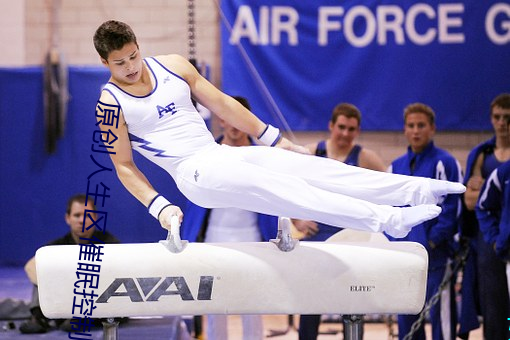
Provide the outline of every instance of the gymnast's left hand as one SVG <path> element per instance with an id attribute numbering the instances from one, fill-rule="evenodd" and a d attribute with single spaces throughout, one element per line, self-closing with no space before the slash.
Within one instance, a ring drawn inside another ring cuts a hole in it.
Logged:
<path id="1" fill-rule="evenodd" d="M 159 221 L 161 225 L 164 229 L 171 230 L 171 220 L 173 216 L 177 216 L 179 219 L 179 223 L 182 223 L 183 217 L 183 213 L 179 207 L 175 205 L 169 205 L 162 210 L 159 216 Z"/>
<path id="2" fill-rule="evenodd" d="M 280 148 L 304 154 L 310 154 L 309 150 L 303 146 L 293 143 L 291 141 L 284 137 L 282 137 L 278 143 L 277 142 L 276 147 L 280 147 Z"/>

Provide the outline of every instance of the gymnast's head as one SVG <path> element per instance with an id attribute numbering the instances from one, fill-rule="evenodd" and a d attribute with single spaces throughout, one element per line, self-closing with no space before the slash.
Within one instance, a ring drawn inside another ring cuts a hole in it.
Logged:
<path id="1" fill-rule="evenodd" d="M 95 48 L 102 60 L 107 61 L 111 52 L 121 50 L 125 46 L 129 44 L 134 44 L 138 48 L 137 40 L 134 32 L 130 26 L 122 22 L 114 20 L 109 20 L 99 26 L 94 35 L 93 40 Z"/>
<path id="2" fill-rule="evenodd" d="M 103 65 L 110 69 L 111 76 L 111 80 L 118 85 L 133 85 L 141 79 L 143 72 L 143 59 L 139 50 L 135 34 L 129 25 L 118 21 L 111 20 L 102 24 L 97 30 L 94 36 L 94 44 Z"/>

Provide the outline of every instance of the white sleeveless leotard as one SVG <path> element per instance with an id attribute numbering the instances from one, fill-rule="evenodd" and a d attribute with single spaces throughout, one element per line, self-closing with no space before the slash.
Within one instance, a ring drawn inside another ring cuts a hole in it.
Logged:
<path id="1" fill-rule="evenodd" d="M 134 96 L 124 91 L 112 83 L 108 83 L 104 89 L 112 94 L 121 108 L 128 128 L 132 148 L 144 156 L 165 169 L 174 177 L 176 168 L 181 161 L 212 145 L 217 145 L 213 137 L 191 101 L 190 88 L 184 79 L 167 69 L 154 58 L 147 58 L 145 61 L 149 70 L 154 77 L 155 83 L 153 91 L 145 96 Z"/>

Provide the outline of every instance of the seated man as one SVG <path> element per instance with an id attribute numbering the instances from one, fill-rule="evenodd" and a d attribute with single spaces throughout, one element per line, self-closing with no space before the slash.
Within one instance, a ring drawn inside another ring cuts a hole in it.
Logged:
<path id="1" fill-rule="evenodd" d="M 90 197 L 86 206 L 86 195 L 82 194 L 72 196 L 68 201 L 65 219 L 70 231 L 62 237 L 51 242 L 46 245 L 70 245 L 84 243 L 90 243 L 92 238 L 105 243 L 119 243 L 118 239 L 106 231 L 97 231 L 90 218 L 86 218 L 84 223 L 84 218 L 85 210 L 95 210 L 94 203 Z M 25 270 L 30 280 L 34 285 L 32 300 L 30 304 L 31 319 L 20 325 L 20 329 L 21 333 L 46 333 L 50 328 L 50 320 L 45 317 L 42 312 L 39 303 L 36 270 L 34 256 L 25 264 Z M 57 320 L 54 324 L 59 326 L 62 330 L 69 331 L 70 327 L 69 320 Z M 90 213 L 93 220 L 96 220 L 95 213 Z"/>

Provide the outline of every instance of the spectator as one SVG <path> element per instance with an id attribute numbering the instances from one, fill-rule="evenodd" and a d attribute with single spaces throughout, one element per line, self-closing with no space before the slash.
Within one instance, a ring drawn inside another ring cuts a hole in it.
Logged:
<path id="1" fill-rule="evenodd" d="M 461 234 L 466 243 L 470 246 L 470 251 L 464 271 L 461 293 L 462 301 L 462 309 L 460 315 L 460 323 L 459 336 L 464 339 L 468 338 L 470 331 L 479 327 L 477 314 L 481 313 L 483 320 L 483 329 L 484 337 L 491 340 L 508 339 L 506 328 L 501 326 L 507 322 L 508 301 L 506 269 L 504 261 L 497 257 L 492 246 L 485 241 L 479 228 L 474 209 L 478 200 L 481 188 L 484 182 L 495 169 L 510 159 L 510 144 L 508 128 L 506 123 L 510 116 L 510 94 L 504 93 L 495 97 L 490 106 L 490 118 L 494 133 L 492 138 L 476 146 L 469 154 L 466 165 L 466 171 L 465 184 L 467 188 L 464 197 L 464 201 Z M 478 303 L 480 307 L 479 312 L 477 307 Z M 501 294 L 505 295 L 503 299 Z"/>
<path id="2" fill-rule="evenodd" d="M 357 107 L 349 103 L 340 103 L 334 109 L 329 124 L 329 128 L 330 134 L 328 138 L 317 143 L 306 145 L 311 153 L 317 156 L 330 158 L 351 165 L 379 171 L 385 171 L 386 167 L 378 155 L 373 151 L 355 143 L 356 138 L 359 136 L 361 127 L 361 113 Z M 301 232 L 305 234 L 304 241 L 324 241 L 334 234 L 340 231 L 340 228 L 313 221 L 299 220 L 293 220 L 295 227 Z M 299 340 L 310 340 L 317 339 L 320 323 L 321 315 L 301 315 L 299 323 Z"/>
<path id="3" fill-rule="evenodd" d="M 86 204 L 86 195 L 82 194 L 78 194 L 71 197 L 68 201 L 65 216 L 65 221 L 69 228 L 69 232 L 63 236 L 47 244 L 48 245 L 71 245 L 76 244 L 89 243 L 93 240 L 98 240 L 105 243 L 119 243 L 118 239 L 108 232 L 96 230 L 94 222 L 97 218 L 95 213 L 89 211 L 90 217 L 85 217 L 85 210 L 95 210 L 94 203 L 90 197 Z M 34 284 L 32 298 L 30 305 L 31 318 L 20 325 L 20 331 L 27 334 L 36 333 L 45 333 L 52 327 L 51 320 L 47 319 L 43 314 L 40 307 L 39 302 L 37 279 L 35 267 L 35 256 L 25 264 L 25 270 L 30 281 Z M 70 331 L 70 320 L 54 320 L 55 325 L 65 331 Z"/>
<path id="4" fill-rule="evenodd" d="M 407 106 L 404 110 L 404 132 L 409 144 L 407 153 L 392 162 L 389 171 L 393 173 L 406 175 L 432 178 L 458 182 L 462 181 L 461 167 L 458 161 L 446 151 L 434 145 L 433 139 L 436 129 L 434 111 L 427 105 L 420 103 L 415 103 Z M 461 203 L 460 196 L 452 194 L 446 196 L 444 200 L 440 205 L 443 210 L 437 218 L 427 221 L 413 228 L 407 236 L 398 240 L 392 237 L 389 239 L 396 241 L 411 241 L 421 243 L 426 249 L 429 256 L 426 299 L 428 301 L 439 291 L 440 285 L 448 269 L 453 250 L 454 236 L 457 232 Z M 456 325 L 454 289 L 454 280 L 450 280 L 450 284 L 441 293 L 441 298 L 430 310 L 430 320 L 432 327 L 432 340 L 454 340 L 456 336 Z M 420 318 L 416 315 L 398 315 L 399 339 L 403 339 L 411 330 L 413 323 Z M 422 325 L 411 339 L 425 339 L 424 325 Z"/>

